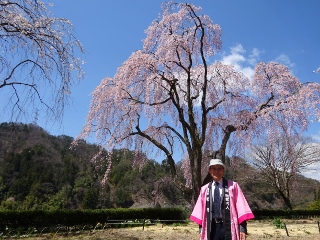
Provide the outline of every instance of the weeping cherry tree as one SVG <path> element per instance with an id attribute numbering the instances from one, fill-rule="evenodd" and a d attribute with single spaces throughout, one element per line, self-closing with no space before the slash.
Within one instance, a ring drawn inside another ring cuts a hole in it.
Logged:
<path id="1" fill-rule="evenodd" d="M 125 146 L 148 155 L 152 153 L 164 155 L 169 163 L 172 175 L 178 186 L 183 187 L 176 180 L 176 162 L 184 158 L 184 168 L 187 184 L 185 189 L 192 189 L 193 198 L 197 199 L 202 181 L 201 172 L 203 160 L 209 157 L 203 153 L 209 149 L 215 152 L 214 156 L 220 158 L 224 161 L 227 144 L 230 151 L 240 151 L 246 148 L 252 140 L 267 133 L 269 137 L 281 135 L 279 124 L 285 122 L 295 131 L 306 129 L 308 125 L 308 116 L 314 116 L 318 120 L 320 115 L 318 107 L 320 86 L 314 83 L 303 84 L 291 74 L 287 67 L 277 63 L 259 63 L 255 68 L 255 77 L 250 81 L 242 72 L 237 72 L 233 65 L 225 65 L 218 61 L 214 61 L 214 56 L 221 48 L 221 27 L 213 23 L 210 18 L 202 13 L 202 9 L 191 4 L 170 2 L 163 4 L 162 13 L 147 29 L 142 49 L 134 52 L 118 69 L 114 77 L 106 77 L 94 91 L 86 124 L 78 138 L 85 138 L 94 133 L 98 142 L 109 150 L 117 146 Z M 135 164 L 142 165 L 144 159 L 136 157 Z M 181 158 L 174 160 L 174 153 L 181 153 Z M 207 161 L 203 165 L 207 167 Z"/>

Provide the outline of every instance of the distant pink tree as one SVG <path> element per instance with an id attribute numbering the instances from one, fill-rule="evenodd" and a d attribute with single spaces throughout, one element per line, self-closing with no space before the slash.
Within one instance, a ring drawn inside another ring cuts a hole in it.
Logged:
<path id="1" fill-rule="evenodd" d="M 76 37 L 72 24 L 68 19 L 60 18 L 53 16 L 49 9 L 51 5 L 40 0 L 10 0 L 8 1 L 0 0 L 0 44 L 1 48 L 0 63 L 0 81 L 1 111 L 0 118 L 4 116 L 8 115 L 12 121 L 25 120 L 29 120 L 33 118 L 36 122 L 41 112 L 47 121 L 57 120 L 61 120 L 66 104 L 69 103 L 72 86 L 77 83 L 76 77 L 79 81 L 85 76 L 82 68 L 83 62 L 78 56 L 85 51 L 80 42 Z"/>
<path id="2" fill-rule="evenodd" d="M 163 4 L 162 15 L 147 28 L 142 50 L 135 51 L 118 69 L 113 78 L 106 77 L 95 90 L 86 124 L 78 138 L 85 138 L 95 131 L 98 141 L 108 149 L 118 146 L 125 146 L 148 154 L 154 151 L 165 155 L 171 168 L 172 176 L 176 176 L 176 161 L 181 159 L 174 159 L 173 154 L 180 151 L 188 163 L 183 165 L 195 200 L 199 192 L 202 181 L 201 176 L 202 160 L 209 157 L 203 154 L 206 149 L 214 150 L 214 157 L 220 157 L 224 162 L 227 143 L 231 150 L 237 151 L 245 148 L 253 140 L 266 133 L 271 137 L 281 135 L 279 124 L 285 122 L 292 131 L 305 130 L 308 125 L 308 116 L 314 116 L 319 120 L 320 115 L 318 107 L 320 86 L 315 83 L 303 85 L 290 72 L 288 68 L 277 63 L 260 63 L 256 66 L 254 79 L 250 80 L 243 74 L 230 65 L 225 65 L 212 59 L 215 53 L 221 49 L 221 30 L 219 25 L 213 23 L 207 15 L 202 15 L 201 8 L 187 3 L 178 4 L 170 2 Z"/>
<path id="3" fill-rule="evenodd" d="M 304 171 L 309 166 L 320 161 L 320 145 L 310 138 L 308 138 L 301 136 L 286 136 L 281 137 L 270 143 L 266 140 L 262 139 L 258 143 L 251 146 L 250 157 L 252 163 L 258 170 L 261 177 L 265 178 L 270 185 L 279 195 L 288 209 L 293 210 L 292 199 L 292 192 L 295 187 L 295 180 L 296 174 Z"/>

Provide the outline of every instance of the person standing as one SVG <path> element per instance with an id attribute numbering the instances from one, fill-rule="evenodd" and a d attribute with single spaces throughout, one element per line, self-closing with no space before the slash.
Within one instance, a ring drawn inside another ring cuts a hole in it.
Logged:
<path id="1" fill-rule="evenodd" d="M 200 228 L 200 240 L 246 240 L 247 230 L 247 221 L 254 218 L 253 214 L 238 183 L 224 178 L 225 166 L 220 159 L 211 159 L 210 162 L 208 171 L 213 180 L 201 187 L 199 196 L 194 208 L 190 216 L 190 220 L 198 224 Z"/>

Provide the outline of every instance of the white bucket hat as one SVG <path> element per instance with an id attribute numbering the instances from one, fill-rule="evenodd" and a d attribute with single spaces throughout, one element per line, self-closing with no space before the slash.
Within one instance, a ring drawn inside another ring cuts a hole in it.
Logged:
<path id="1" fill-rule="evenodd" d="M 220 165 L 224 167 L 225 169 L 225 166 L 221 160 L 219 159 L 211 159 L 210 162 L 209 167 L 213 165 Z"/>

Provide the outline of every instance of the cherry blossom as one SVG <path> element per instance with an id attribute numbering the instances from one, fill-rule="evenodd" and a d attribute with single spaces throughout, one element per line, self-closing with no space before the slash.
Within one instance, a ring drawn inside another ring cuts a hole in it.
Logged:
<path id="1" fill-rule="evenodd" d="M 83 61 L 75 55 L 84 51 L 81 44 L 75 36 L 75 32 L 71 23 L 68 19 L 54 17 L 48 9 L 46 4 L 38 0 L 16 0 L 8 1 L 0 0 L 0 14 L 1 18 L 0 31 L 0 44 L 1 48 L 0 69 L 0 89 L 1 99 L 6 110 L 10 109 L 13 120 L 24 118 L 30 120 L 33 113 L 37 119 L 38 110 L 45 109 L 44 115 L 48 120 L 61 119 L 65 105 L 68 101 L 71 91 L 71 86 L 76 83 L 75 79 L 82 79 L 83 75 L 82 67 Z"/>
<path id="2" fill-rule="evenodd" d="M 241 152 L 254 140 L 266 134 L 271 138 L 281 135 L 281 124 L 286 123 L 290 131 L 295 132 L 305 130 L 308 126 L 308 119 L 312 116 L 319 120 L 319 84 L 303 84 L 293 76 L 288 68 L 278 63 L 258 63 L 255 68 L 254 78 L 250 80 L 242 73 L 236 71 L 234 66 L 213 61 L 213 57 L 221 48 L 221 27 L 213 23 L 208 16 L 202 13 L 202 9 L 191 4 L 164 3 L 161 15 L 147 29 L 142 49 L 134 52 L 118 69 L 113 77 L 105 77 L 92 94 L 92 100 L 86 124 L 78 138 L 85 138 L 94 133 L 98 142 L 109 150 L 117 146 L 125 146 L 150 156 L 152 153 L 165 155 L 174 178 L 176 174 L 176 162 L 185 159 L 183 164 L 186 180 L 193 192 L 193 196 L 197 198 L 202 181 L 201 172 L 206 169 L 208 157 L 207 150 L 214 152 L 212 157 L 218 157 L 224 160 L 227 145 L 230 152 Z M 181 153 L 181 158 L 177 159 L 172 158 L 175 153 Z M 135 160 L 135 164 L 139 163 L 144 158 Z"/>

